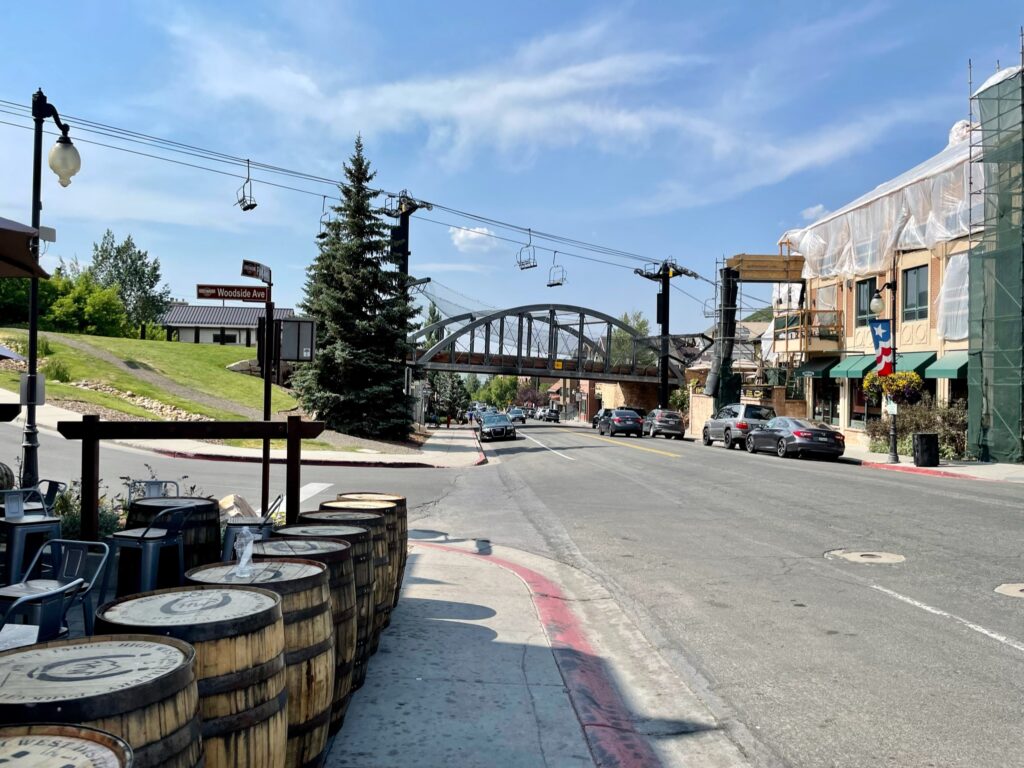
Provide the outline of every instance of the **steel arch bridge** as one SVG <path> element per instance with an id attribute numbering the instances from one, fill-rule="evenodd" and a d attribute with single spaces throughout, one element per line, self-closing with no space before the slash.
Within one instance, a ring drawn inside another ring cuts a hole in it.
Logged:
<path id="1" fill-rule="evenodd" d="M 567 304 L 534 304 L 487 312 L 469 312 L 449 317 L 420 329 L 407 338 L 414 347 L 409 363 L 415 368 L 427 370 L 643 383 L 658 383 L 658 338 L 645 336 L 626 323 L 599 311 Z M 670 374 L 682 383 L 682 367 L 670 360 Z"/>

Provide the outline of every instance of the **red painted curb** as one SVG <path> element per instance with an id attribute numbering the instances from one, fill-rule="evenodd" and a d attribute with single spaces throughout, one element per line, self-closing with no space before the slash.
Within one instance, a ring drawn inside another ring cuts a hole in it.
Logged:
<path id="1" fill-rule="evenodd" d="M 901 472 L 924 475 L 949 478 L 993 482 L 1006 482 L 997 479 L 985 478 L 981 478 L 971 475 L 927 468 L 923 468 L 914 466 L 904 466 L 878 462 L 871 462 L 861 461 L 860 466 L 872 469 L 876 469 Z"/>
<path id="2" fill-rule="evenodd" d="M 619 692 L 586 636 L 559 586 L 538 572 L 504 559 L 444 545 L 418 541 L 414 544 L 484 559 L 517 575 L 529 588 L 532 600 L 551 644 L 552 651 L 596 764 L 602 768 L 656 768 L 662 764 L 644 736 L 636 731 L 628 710 Z"/>

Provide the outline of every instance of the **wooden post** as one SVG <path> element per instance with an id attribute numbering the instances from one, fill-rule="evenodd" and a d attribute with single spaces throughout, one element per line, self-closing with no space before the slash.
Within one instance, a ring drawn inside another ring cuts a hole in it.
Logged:
<path id="1" fill-rule="evenodd" d="M 286 455 L 286 523 L 291 524 L 297 523 L 300 511 L 301 457 L 301 431 L 302 421 L 300 416 L 289 416 L 287 420 Z"/>
<path id="2" fill-rule="evenodd" d="M 99 541 L 99 440 L 98 429 L 100 417 L 94 414 L 86 414 L 82 418 L 83 427 L 81 473 L 80 538 L 86 541 Z"/>

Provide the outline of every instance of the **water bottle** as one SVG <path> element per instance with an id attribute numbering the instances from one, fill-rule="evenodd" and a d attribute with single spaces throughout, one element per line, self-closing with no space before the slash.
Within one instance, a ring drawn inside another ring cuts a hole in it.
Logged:
<path id="1" fill-rule="evenodd" d="M 251 561 L 253 548 L 253 543 L 256 538 L 250 530 L 248 526 L 243 526 L 241 531 L 237 535 L 234 542 L 234 548 L 237 564 L 234 570 L 234 574 L 239 577 L 246 578 L 252 575 Z"/>

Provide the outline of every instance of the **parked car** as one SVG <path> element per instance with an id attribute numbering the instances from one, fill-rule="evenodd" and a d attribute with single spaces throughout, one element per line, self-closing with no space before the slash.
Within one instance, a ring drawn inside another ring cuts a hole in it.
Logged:
<path id="1" fill-rule="evenodd" d="M 622 405 L 621 409 L 634 411 L 641 419 L 645 418 L 647 414 L 647 410 L 645 409 L 630 405 Z"/>
<path id="2" fill-rule="evenodd" d="M 524 424 L 526 423 L 526 415 L 523 409 L 519 408 L 511 408 L 507 414 L 508 418 L 513 422 L 519 421 Z"/>
<path id="3" fill-rule="evenodd" d="M 517 435 L 516 430 L 514 425 L 507 415 L 496 413 L 489 413 L 484 416 L 480 426 L 480 437 L 481 441 L 486 441 L 502 439 L 516 439 Z"/>
<path id="4" fill-rule="evenodd" d="M 776 417 L 762 426 L 751 429 L 745 439 L 745 445 L 748 452 L 753 453 L 766 450 L 774 451 L 779 457 L 786 457 L 790 455 L 819 454 L 835 460 L 842 456 L 845 450 L 845 438 L 843 434 L 829 425 L 791 417 Z"/>
<path id="5" fill-rule="evenodd" d="M 614 409 L 604 408 L 600 408 L 594 416 L 591 421 L 592 429 L 596 429 L 600 420 L 608 413 Z"/>
<path id="6" fill-rule="evenodd" d="M 727 449 L 743 445 L 747 434 L 751 429 L 762 426 L 777 415 L 772 407 L 753 404 L 735 403 L 723 407 L 717 415 L 705 422 L 702 433 L 702 442 L 706 447 L 719 439 Z"/>
<path id="7" fill-rule="evenodd" d="M 638 437 L 643 437 L 643 420 L 634 410 L 620 409 L 609 409 L 602 417 L 598 424 L 598 432 L 603 435 L 607 433 L 612 438 L 617 434 L 634 434 Z"/>
<path id="8" fill-rule="evenodd" d="M 669 438 L 683 439 L 685 431 L 681 415 L 678 411 L 658 408 L 651 411 L 644 416 L 644 430 L 648 436 L 653 437 L 660 435 Z"/>
<path id="9" fill-rule="evenodd" d="M 559 423 L 560 419 L 560 414 L 558 408 L 548 408 L 543 413 L 541 419 L 546 422 L 550 422 Z"/>

